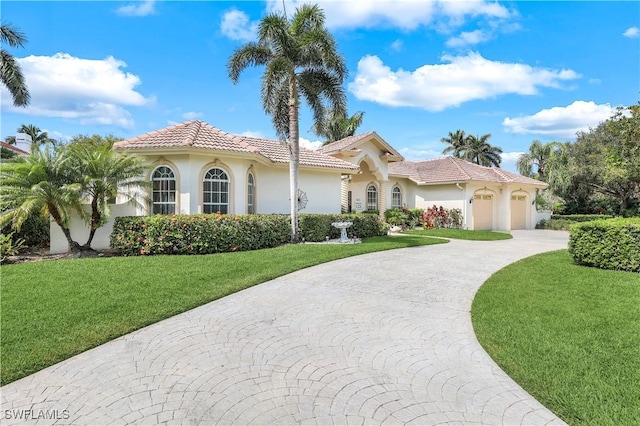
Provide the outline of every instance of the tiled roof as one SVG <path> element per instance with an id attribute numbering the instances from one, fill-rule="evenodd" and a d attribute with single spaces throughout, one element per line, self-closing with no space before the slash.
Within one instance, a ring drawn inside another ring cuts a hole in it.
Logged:
<path id="1" fill-rule="evenodd" d="M 222 131 L 204 122 L 197 120 L 190 120 L 114 144 L 115 148 L 138 149 L 149 149 L 183 147 L 189 147 L 231 152 L 243 152 L 248 154 L 253 153 L 261 156 L 274 163 L 289 163 L 289 151 L 287 146 L 278 141 L 238 135 L 232 135 Z M 346 170 L 358 170 L 357 165 L 329 156 L 317 151 L 300 148 L 300 165 L 305 166 L 332 168 Z"/>
<path id="2" fill-rule="evenodd" d="M 474 181 L 504 183 L 519 183 L 540 186 L 545 186 L 547 185 L 543 182 L 501 169 L 481 166 L 458 158 L 450 157 L 418 161 L 405 161 L 393 163 L 389 163 L 389 174 L 406 177 L 420 184 L 429 184 L 463 182 Z"/>
<path id="3" fill-rule="evenodd" d="M 7 143 L 3 141 L 0 141 L 0 146 L 15 152 L 20 155 L 29 155 L 29 152 L 26 151 L 13 145 Z"/>
<path id="4" fill-rule="evenodd" d="M 326 154 L 335 152 L 350 148 L 355 145 L 359 142 L 373 135 L 375 132 L 371 131 L 366 133 L 352 136 L 330 143 L 319 148 L 318 151 Z"/>
<path id="5" fill-rule="evenodd" d="M 359 152 L 358 147 L 361 144 L 370 140 L 374 140 L 381 146 L 382 150 L 390 161 L 400 161 L 404 160 L 401 154 L 374 131 L 352 136 L 330 143 L 318 149 L 319 152 L 331 155 L 341 152 L 345 152 L 350 151 L 355 152 Z"/>

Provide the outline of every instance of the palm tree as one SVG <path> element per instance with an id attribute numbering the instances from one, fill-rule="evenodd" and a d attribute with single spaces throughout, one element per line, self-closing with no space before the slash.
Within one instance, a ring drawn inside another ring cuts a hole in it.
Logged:
<path id="1" fill-rule="evenodd" d="M 11 222 L 14 229 L 19 230 L 25 220 L 33 214 L 41 213 L 45 215 L 50 215 L 62 230 L 72 251 L 79 251 L 80 245 L 72 239 L 69 228 L 70 214 L 72 209 L 80 210 L 80 202 L 81 186 L 74 181 L 74 177 L 70 167 L 70 159 L 66 150 L 54 150 L 42 147 L 32 152 L 26 159 L 20 158 L 12 162 L 1 164 L 0 169 L 0 226 Z"/>
<path id="2" fill-rule="evenodd" d="M 32 144 L 31 146 L 32 150 L 36 150 L 40 146 L 44 144 L 51 144 L 51 146 L 57 146 L 57 141 L 49 137 L 47 132 L 42 132 L 40 128 L 32 124 L 23 124 L 17 129 L 17 133 L 25 133 L 31 137 Z"/>
<path id="3" fill-rule="evenodd" d="M 326 145 L 332 142 L 354 135 L 358 127 L 362 124 L 364 112 L 360 111 L 349 117 L 345 114 L 339 115 L 332 110 L 327 113 L 327 117 L 323 122 L 320 128 L 314 128 L 314 132 L 319 136 L 323 136 L 326 140 L 322 145 Z"/>
<path id="4" fill-rule="evenodd" d="M 82 248 L 89 250 L 97 229 L 105 225 L 110 215 L 110 205 L 118 194 L 125 197 L 130 204 L 142 208 L 140 189 L 144 188 L 150 184 L 142 178 L 147 167 L 144 164 L 144 160 L 140 157 L 125 153 L 112 150 L 110 141 L 106 140 L 102 144 L 90 145 L 86 144 L 70 145 L 69 148 L 74 164 L 73 168 L 77 174 L 76 179 L 80 184 L 82 196 L 88 201 L 91 207 L 90 216 L 86 217 L 90 231 L 88 239 Z"/>
<path id="5" fill-rule="evenodd" d="M 487 141 L 491 136 L 491 134 L 486 134 L 479 137 L 478 136 L 470 135 L 466 138 L 462 158 L 482 166 L 491 167 L 491 166 L 500 167 L 502 150 L 500 147 L 490 145 Z"/>
<path id="6" fill-rule="evenodd" d="M 519 173 L 527 176 L 534 177 L 540 180 L 547 182 L 547 165 L 555 152 L 562 149 L 562 143 L 554 142 L 544 144 L 538 140 L 534 140 L 529 147 L 529 152 L 521 155 L 516 164 Z M 533 173 L 533 166 L 536 165 L 537 173 Z"/>
<path id="7" fill-rule="evenodd" d="M 458 130 L 455 132 L 449 132 L 448 136 L 441 139 L 441 142 L 449 144 L 442 152 L 445 156 L 450 153 L 455 157 L 461 158 L 461 156 L 465 146 L 467 137 L 463 130 Z"/>
<path id="8" fill-rule="evenodd" d="M 0 48 L 0 79 L 2 83 L 9 91 L 12 96 L 14 106 L 24 107 L 27 106 L 30 100 L 30 96 L 21 68 L 13 56 L 3 48 Z M 0 27 L 0 46 L 8 45 L 12 47 L 22 47 L 27 41 L 23 33 L 8 24 L 2 24 Z"/>
<path id="9" fill-rule="evenodd" d="M 287 141 L 290 154 L 290 195 L 292 242 L 298 242 L 298 181 L 299 159 L 299 117 L 300 97 L 303 96 L 311 108 L 315 127 L 320 128 L 326 113 L 325 102 L 338 115 L 344 114 L 346 109 L 346 98 L 342 85 L 347 72 L 343 57 L 337 53 L 335 39 L 324 27 L 325 17 L 323 11 L 316 5 L 304 5 L 298 8 L 290 21 L 286 15 L 275 12 L 265 17 L 259 25 L 257 42 L 250 42 L 237 49 L 228 61 L 228 74 L 233 83 L 237 83 L 241 72 L 249 66 L 266 66 L 262 79 L 261 95 L 264 111 L 272 117 L 273 124 L 280 138 Z"/>

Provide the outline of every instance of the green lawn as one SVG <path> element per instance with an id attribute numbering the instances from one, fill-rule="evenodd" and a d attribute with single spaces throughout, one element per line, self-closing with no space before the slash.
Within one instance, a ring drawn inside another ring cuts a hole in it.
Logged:
<path id="1" fill-rule="evenodd" d="M 417 237 L 377 237 L 366 239 L 360 244 L 301 244 L 256 251 L 194 256 L 117 257 L 47 261 L 2 266 L 0 290 L 1 308 L 1 383 L 6 384 L 93 347 L 150 324 L 251 286 L 306 267 L 341 258 L 377 251 L 440 243 L 444 241 Z"/>
<path id="2" fill-rule="evenodd" d="M 472 319 L 478 339 L 487 351 L 506 373 L 543 404 L 571 425 L 640 425 L 640 273 L 610 271 L 574 265 L 567 251 L 563 250 L 530 257 L 507 267 L 493 275 L 480 289 L 473 302 Z"/>
<path id="3" fill-rule="evenodd" d="M 481 230 L 473 231 L 475 230 L 453 229 L 420 229 L 418 230 L 412 230 L 404 231 L 403 234 L 419 235 L 424 236 L 429 236 L 445 238 L 468 240 L 487 241 L 511 239 L 512 238 L 511 234 L 504 232 L 498 232 Z"/>

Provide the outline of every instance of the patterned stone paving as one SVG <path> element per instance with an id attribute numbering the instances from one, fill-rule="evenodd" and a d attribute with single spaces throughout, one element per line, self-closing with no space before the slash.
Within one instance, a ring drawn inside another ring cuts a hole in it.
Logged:
<path id="1" fill-rule="evenodd" d="M 212 424 L 425 425 L 448 424 L 481 425 L 536 425 L 565 424 L 512 381 L 486 354 L 474 336 L 469 313 L 474 293 L 491 274 L 509 263 L 533 254 L 566 247 L 568 235 L 562 232 L 542 231 L 515 231 L 513 240 L 489 242 L 452 241 L 448 244 L 382 252 L 341 260 L 300 271 L 238 293 L 134 332 L 1 388 L 1 424 Z"/>

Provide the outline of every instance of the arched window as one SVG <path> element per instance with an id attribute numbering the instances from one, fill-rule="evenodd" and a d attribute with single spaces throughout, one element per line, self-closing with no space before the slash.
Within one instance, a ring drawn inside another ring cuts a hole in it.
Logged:
<path id="1" fill-rule="evenodd" d="M 253 173 L 249 172 L 247 179 L 247 214 L 255 214 L 255 179 Z"/>
<path id="2" fill-rule="evenodd" d="M 203 213 L 216 213 L 227 214 L 229 211 L 229 187 L 230 181 L 228 175 L 224 170 L 217 168 L 211 168 L 205 175 L 203 185 Z"/>
<path id="3" fill-rule="evenodd" d="M 367 210 L 378 210 L 378 198 L 377 189 L 375 185 L 371 184 L 367 187 Z"/>
<path id="4" fill-rule="evenodd" d="M 152 174 L 152 214 L 175 214 L 176 210 L 176 181 L 174 172 L 169 166 L 160 166 L 155 169 Z"/>
<path id="5" fill-rule="evenodd" d="M 392 190 L 392 203 L 391 207 L 394 208 L 401 208 L 402 206 L 402 192 L 399 186 L 395 186 Z"/>

